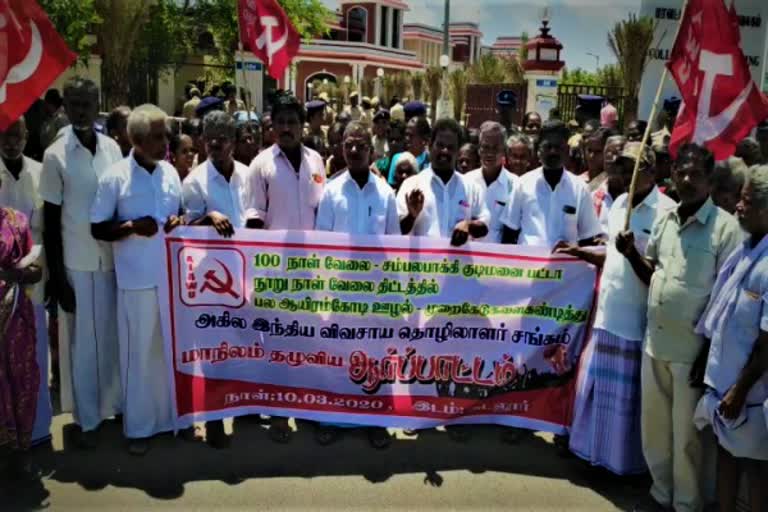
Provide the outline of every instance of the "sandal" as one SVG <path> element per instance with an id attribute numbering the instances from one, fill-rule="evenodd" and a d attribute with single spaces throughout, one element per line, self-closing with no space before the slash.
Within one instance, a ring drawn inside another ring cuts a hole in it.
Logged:
<path id="1" fill-rule="evenodd" d="M 370 443 L 372 447 L 378 450 L 382 450 L 387 448 L 391 445 L 392 438 L 386 428 L 380 427 L 372 427 L 367 429 L 368 438 Z"/>
<path id="2" fill-rule="evenodd" d="M 322 446 L 327 446 L 335 442 L 341 438 L 341 430 L 337 427 L 332 426 L 328 425 L 317 425 L 314 436 L 317 443 Z"/>
<path id="3" fill-rule="evenodd" d="M 461 425 L 455 425 L 453 426 L 447 426 L 445 427 L 451 440 L 455 442 L 462 443 L 468 442 L 471 438 L 471 433 L 467 426 Z"/>
<path id="4" fill-rule="evenodd" d="M 287 418 L 273 418 L 270 423 L 269 432 L 269 436 L 272 441 L 282 444 L 288 443 L 291 441 L 293 432 L 288 423 Z"/>

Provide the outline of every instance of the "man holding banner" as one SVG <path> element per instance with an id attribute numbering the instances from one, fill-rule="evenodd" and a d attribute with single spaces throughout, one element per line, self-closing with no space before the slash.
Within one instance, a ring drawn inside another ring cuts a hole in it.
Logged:
<path id="1" fill-rule="evenodd" d="M 118 289 L 118 337 L 120 348 L 120 365 L 123 388 L 124 432 L 129 441 L 129 452 L 134 455 L 145 455 L 149 448 L 149 438 L 156 434 L 175 430 L 173 398 L 167 375 L 168 358 L 161 328 L 160 307 L 157 291 L 162 275 L 162 268 L 153 263 L 163 260 L 163 235 L 157 232 L 161 226 L 166 233 L 181 223 L 178 213 L 181 206 L 181 184 L 176 170 L 164 159 L 168 141 L 166 131 L 167 115 L 155 105 L 141 105 L 131 113 L 128 120 L 128 133 L 133 145 L 131 156 L 115 164 L 99 179 L 99 185 L 90 213 L 92 234 L 96 239 L 113 243 Z"/>
<path id="2" fill-rule="evenodd" d="M 322 158 L 317 152 L 301 145 L 301 137 L 306 114 L 304 108 L 293 95 L 283 94 L 277 96 L 272 107 L 271 118 L 277 141 L 254 159 L 249 168 L 249 181 L 245 198 L 246 214 L 246 227 L 257 229 L 280 230 L 314 230 L 316 211 L 325 183 L 325 168 Z M 272 416 L 270 435 L 274 441 L 284 443 L 290 441 L 292 432 L 287 419 Z"/>
<path id="3" fill-rule="evenodd" d="M 344 158 L 349 169 L 330 182 L 325 189 L 319 205 L 316 223 L 316 230 L 357 235 L 401 235 L 394 193 L 385 181 L 374 175 L 368 166 L 372 148 L 371 133 L 359 122 L 352 121 L 345 129 L 343 143 Z M 338 438 L 341 432 L 340 428 L 353 425 L 320 423 L 316 436 L 319 444 L 326 445 Z M 381 449 L 388 447 L 391 442 L 391 438 L 385 427 L 368 427 L 367 432 L 370 443 L 374 448 Z"/>
<path id="4" fill-rule="evenodd" d="M 203 119 L 203 137 L 206 147 L 207 160 L 194 169 L 183 182 L 183 203 L 186 223 L 190 225 L 213 226 L 219 236 L 227 238 L 233 236 L 235 228 L 243 228 L 245 224 L 244 191 L 247 184 L 248 167 L 233 158 L 237 128 L 233 116 L 223 111 L 213 111 Z M 230 439 L 225 432 L 223 420 L 206 422 L 206 442 L 219 450 L 230 446 Z"/>

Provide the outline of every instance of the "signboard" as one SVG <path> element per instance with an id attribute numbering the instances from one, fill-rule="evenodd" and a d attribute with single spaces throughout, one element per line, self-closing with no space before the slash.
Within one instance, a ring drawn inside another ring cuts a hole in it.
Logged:
<path id="1" fill-rule="evenodd" d="M 672 48 L 683 1 L 679 0 L 642 0 L 640 14 L 654 19 L 657 23 L 654 42 L 649 52 L 649 58 L 641 85 L 639 97 L 639 118 L 648 119 L 657 88 L 662 75 L 664 65 L 668 59 Z M 765 57 L 768 44 L 768 0 L 735 0 L 736 9 L 740 19 L 742 48 L 749 62 L 753 77 L 757 85 L 764 90 L 768 87 L 766 83 L 766 69 Z M 662 94 L 662 100 L 679 95 L 676 85 L 670 76 L 669 76 Z"/>

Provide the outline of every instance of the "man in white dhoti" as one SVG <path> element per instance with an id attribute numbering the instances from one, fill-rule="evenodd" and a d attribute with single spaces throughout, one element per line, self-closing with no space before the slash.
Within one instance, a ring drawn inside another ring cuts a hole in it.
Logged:
<path id="1" fill-rule="evenodd" d="M 183 184 L 183 204 L 186 222 L 192 225 L 204 225 L 213 226 L 219 235 L 228 238 L 234 234 L 234 228 L 245 228 L 245 210 L 243 203 L 247 181 L 248 167 L 233 158 L 237 129 L 235 119 L 224 111 L 213 111 L 205 116 L 203 123 L 203 135 L 208 159 L 197 167 L 188 175 Z M 222 449 L 230 446 L 230 438 L 225 433 L 223 421 L 206 421 L 206 441 L 215 448 Z"/>
<path id="2" fill-rule="evenodd" d="M 62 410 L 73 410 L 75 420 L 81 428 L 80 446 L 91 449 L 96 443 L 96 430 L 102 421 L 121 412 L 118 346 L 117 342 L 115 278 L 111 245 L 92 238 L 88 213 L 95 194 L 99 177 L 113 164 L 122 159 L 120 148 L 113 140 L 96 132 L 94 124 L 98 111 L 99 90 L 91 80 L 76 79 L 64 87 L 65 106 L 72 125 L 64 129 L 61 136 L 45 151 L 40 182 L 40 195 L 44 203 L 44 241 L 49 269 L 49 294 L 60 306 L 59 318 Z"/>
<path id="3" fill-rule="evenodd" d="M 718 486 L 720 511 L 735 511 L 740 478 L 742 470 L 748 475 L 750 510 L 766 510 L 768 504 L 768 429 L 763 412 L 763 404 L 768 398 L 768 257 L 768 166 L 754 167 L 743 188 L 736 209 L 737 218 L 749 237 L 726 261 L 719 273 L 708 304 L 695 330 L 706 337 L 710 344 L 704 381 L 708 389 L 698 404 L 694 420 L 699 430 L 710 425 L 718 439 Z"/>
<path id="4" fill-rule="evenodd" d="M 39 189 L 41 164 L 23 155 L 28 135 L 25 121 L 23 117 L 8 127 L 4 132 L 0 131 L 0 182 L 4 183 L 0 190 L 0 207 L 9 207 L 23 213 L 29 220 L 33 241 L 36 246 L 41 246 L 43 225 L 42 213 L 42 201 L 39 197 Z M 36 355 L 40 373 L 40 383 L 35 421 L 32 437 L 32 443 L 40 443 L 50 438 L 52 411 L 49 389 L 48 370 L 49 353 L 46 309 L 44 299 L 45 259 L 42 252 L 36 263 L 43 270 L 43 279 L 29 289 L 34 307 L 36 330 Z"/>
<path id="5" fill-rule="evenodd" d="M 155 105 L 142 105 L 129 115 L 128 130 L 133 146 L 132 155 L 112 166 L 99 180 L 98 188 L 90 213 L 91 227 L 94 238 L 113 243 L 118 290 L 118 326 L 124 415 L 123 426 L 125 435 L 129 440 L 129 453 L 143 456 L 149 449 L 149 438 L 156 434 L 173 430 L 175 426 L 174 409 L 168 372 L 168 363 L 161 327 L 157 287 L 161 276 L 164 251 L 162 228 L 167 233 L 182 222 L 178 215 L 181 205 L 181 183 L 175 169 L 164 160 L 167 145 L 166 114 Z"/>

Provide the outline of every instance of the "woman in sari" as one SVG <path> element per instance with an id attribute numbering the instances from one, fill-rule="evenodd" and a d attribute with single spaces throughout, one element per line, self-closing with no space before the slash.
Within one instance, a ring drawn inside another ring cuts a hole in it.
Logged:
<path id="1" fill-rule="evenodd" d="M 11 477 L 24 478 L 33 474 L 26 455 L 30 447 L 37 406 L 40 376 L 36 355 L 36 335 L 33 305 L 25 290 L 25 286 L 41 280 L 41 268 L 28 262 L 34 261 L 31 233 L 26 215 L 9 208 L 0 208 L 0 460 L 7 460 Z"/>

